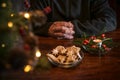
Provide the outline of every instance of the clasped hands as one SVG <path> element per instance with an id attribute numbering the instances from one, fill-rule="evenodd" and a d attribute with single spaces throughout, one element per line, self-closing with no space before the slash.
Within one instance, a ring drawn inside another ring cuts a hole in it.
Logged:
<path id="1" fill-rule="evenodd" d="M 75 37 L 73 36 L 75 32 L 74 30 L 74 26 L 71 22 L 59 21 L 57 22 L 55 22 L 50 26 L 49 31 L 50 36 L 54 37 L 58 39 L 72 39 Z"/>

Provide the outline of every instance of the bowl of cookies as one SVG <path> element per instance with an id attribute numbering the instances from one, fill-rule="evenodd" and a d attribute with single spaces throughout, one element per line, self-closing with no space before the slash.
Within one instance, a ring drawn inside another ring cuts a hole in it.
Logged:
<path id="1" fill-rule="evenodd" d="M 46 54 L 48 58 L 48 59 L 53 65 L 64 68 L 68 68 L 73 67 L 79 64 L 82 60 L 84 55 L 83 52 L 82 52 L 80 47 L 77 47 L 73 45 L 74 46 L 66 47 L 60 45 L 58 46 L 53 49 L 48 53 Z"/>

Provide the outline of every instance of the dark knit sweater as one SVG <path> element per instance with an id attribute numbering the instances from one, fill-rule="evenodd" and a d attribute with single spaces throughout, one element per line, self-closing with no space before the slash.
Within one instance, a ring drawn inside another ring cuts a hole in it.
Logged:
<path id="1" fill-rule="evenodd" d="M 102 32 L 108 32 L 113 30 L 116 29 L 116 16 L 114 12 L 110 7 L 107 0 L 31 0 L 31 10 L 43 10 L 45 7 L 50 6 L 52 11 L 48 14 L 47 15 L 48 20 L 47 21 L 45 25 L 41 26 L 39 26 L 33 25 L 33 31 L 36 33 L 34 34 L 46 36 L 48 35 L 48 30 L 51 24 L 56 21 L 70 21 L 74 24 L 75 36 L 76 37 L 81 37 L 84 33 L 88 35 L 88 36 L 93 35 L 97 35 L 101 33 Z"/>

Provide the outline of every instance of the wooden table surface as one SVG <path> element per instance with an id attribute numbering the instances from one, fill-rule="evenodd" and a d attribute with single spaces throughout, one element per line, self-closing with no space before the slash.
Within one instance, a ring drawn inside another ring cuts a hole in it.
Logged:
<path id="1" fill-rule="evenodd" d="M 47 59 L 46 60 L 42 59 L 43 61 L 42 63 L 42 60 L 40 66 L 36 67 L 33 71 L 26 73 L 20 70 L 18 71 L 13 70 L 5 71 L 1 73 L 0 74 L 0 80 L 120 80 L 120 28 L 117 29 L 117 30 L 107 33 L 106 34 L 107 37 L 111 37 L 119 46 L 114 47 L 109 53 L 104 56 L 100 57 L 101 56 L 94 56 L 90 54 L 86 53 L 85 52 L 84 57 L 81 63 L 75 67 L 67 69 L 61 68 L 54 66 L 53 66 L 47 62 L 48 63 L 44 63 Z M 43 55 L 44 55 L 52 49 L 59 45 L 67 46 L 72 45 L 73 45 L 73 40 L 59 40 L 51 38 L 41 37 L 39 37 L 39 47 L 42 54 Z"/>

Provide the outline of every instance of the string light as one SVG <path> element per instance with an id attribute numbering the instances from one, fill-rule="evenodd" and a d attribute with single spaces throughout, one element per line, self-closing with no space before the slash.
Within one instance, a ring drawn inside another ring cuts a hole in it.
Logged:
<path id="1" fill-rule="evenodd" d="M 9 16 L 13 17 L 15 15 L 13 13 Z"/>
<path id="2" fill-rule="evenodd" d="M 39 58 L 41 55 L 40 51 L 38 50 L 37 50 L 35 55 L 37 55 L 35 56 Z"/>
<path id="3" fill-rule="evenodd" d="M 2 6 L 4 8 L 8 5 L 6 3 L 2 3 L 1 7 Z"/>
<path id="4" fill-rule="evenodd" d="M 24 69 L 24 72 L 28 72 L 32 70 L 32 66 L 30 65 L 26 65 Z"/>
<path id="5" fill-rule="evenodd" d="M 4 44 L 3 44 L 1 45 L 3 49 L 6 45 Z"/>
<path id="6" fill-rule="evenodd" d="M 25 13 L 24 16 L 27 20 L 28 19 L 30 18 L 30 14 L 29 13 Z"/>
<path id="7" fill-rule="evenodd" d="M 13 22 L 8 22 L 8 27 L 11 28 L 13 27 Z"/>

